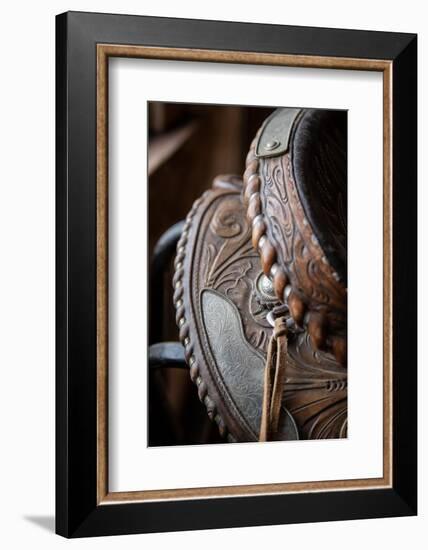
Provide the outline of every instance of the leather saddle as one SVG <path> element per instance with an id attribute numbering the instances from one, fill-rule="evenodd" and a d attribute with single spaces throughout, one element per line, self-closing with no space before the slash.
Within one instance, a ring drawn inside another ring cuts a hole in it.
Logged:
<path id="1" fill-rule="evenodd" d="M 193 205 L 187 217 L 177 249 L 173 282 L 176 319 L 191 377 L 211 419 L 217 423 L 221 435 L 229 442 L 248 442 L 268 439 L 281 440 L 341 438 L 347 437 L 347 370 L 346 366 L 347 328 L 347 121 L 345 111 L 282 108 L 274 111 L 257 132 L 249 151 L 243 176 L 218 176 L 211 186 Z M 275 422 L 267 437 L 262 437 L 264 423 L 269 422 L 276 407 Z M 278 333 L 277 320 L 283 328 Z"/>

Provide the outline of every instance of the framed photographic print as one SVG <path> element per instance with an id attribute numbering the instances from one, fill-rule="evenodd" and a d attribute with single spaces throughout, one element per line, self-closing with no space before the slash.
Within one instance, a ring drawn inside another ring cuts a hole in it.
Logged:
<path id="1" fill-rule="evenodd" d="M 409 34 L 68 12 L 57 16 L 57 152 L 57 262 L 56 503 L 57 533 L 73 537 L 414 515 L 417 509 L 416 436 L 416 35 Z"/>

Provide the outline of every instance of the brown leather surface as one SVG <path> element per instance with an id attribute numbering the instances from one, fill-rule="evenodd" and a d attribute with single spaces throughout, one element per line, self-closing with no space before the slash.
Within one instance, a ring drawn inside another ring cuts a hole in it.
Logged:
<path id="1" fill-rule="evenodd" d="M 217 422 L 221 434 L 230 441 L 258 441 L 263 389 L 263 375 L 267 346 L 273 329 L 266 318 L 272 308 L 280 303 L 268 278 L 264 276 L 258 252 L 252 247 L 252 227 L 243 204 L 241 181 L 234 176 L 215 180 L 212 190 L 206 192 L 194 205 L 187 218 L 184 232 L 178 244 L 175 263 L 174 298 L 181 341 L 184 345 L 191 376 L 211 418 Z M 293 324 L 289 335 L 288 348 L 293 367 L 286 373 L 278 439 L 338 438 L 347 436 L 347 374 L 330 353 L 315 350 L 308 332 Z M 291 323 L 293 319 L 290 313 L 285 313 Z"/>
<path id="2" fill-rule="evenodd" d="M 247 216 L 252 225 L 252 244 L 259 251 L 263 270 L 273 281 L 278 298 L 287 305 L 296 324 L 307 330 L 316 349 L 332 352 L 340 363 L 346 368 L 347 293 L 346 270 L 346 123 L 344 132 L 343 113 L 339 116 L 336 112 L 303 109 L 296 121 L 290 140 L 290 147 L 284 154 L 267 158 L 257 158 L 255 152 L 258 136 L 253 141 L 248 155 L 244 175 L 244 198 L 247 208 Z"/>

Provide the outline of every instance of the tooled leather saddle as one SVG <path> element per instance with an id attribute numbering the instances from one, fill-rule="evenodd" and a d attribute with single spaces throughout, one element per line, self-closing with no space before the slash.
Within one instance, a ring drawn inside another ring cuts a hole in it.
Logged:
<path id="1" fill-rule="evenodd" d="M 218 176 L 209 189 L 192 205 L 177 247 L 173 284 L 177 323 L 191 377 L 211 419 L 217 423 L 221 435 L 229 442 L 338 438 L 347 437 L 347 229 L 347 129 L 345 112 L 308 109 L 281 108 L 276 110 L 261 126 L 250 147 L 243 176 Z"/>

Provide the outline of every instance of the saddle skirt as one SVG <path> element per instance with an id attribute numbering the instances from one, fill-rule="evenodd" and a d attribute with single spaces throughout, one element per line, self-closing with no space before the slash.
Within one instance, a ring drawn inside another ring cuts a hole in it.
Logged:
<path id="1" fill-rule="evenodd" d="M 173 284 L 177 323 L 191 377 L 211 419 L 217 423 L 221 435 L 229 442 L 259 441 L 263 401 L 265 365 L 275 312 L 279 309 L 289 329 L 287 337 L 287 365 L 282 392 L 278 428 L 272 439 L 285 440 L 338 438 L 347 437 L 346 301 L 346 176 L 346 117 L 343 141 L 343 113 L 300 109 L 279 109 L 269 117 L 257 134 L 248 153 L 243 179 L 236 176 L 218 176 L 209 190 L 193 204 L 177 247 Z"/>

